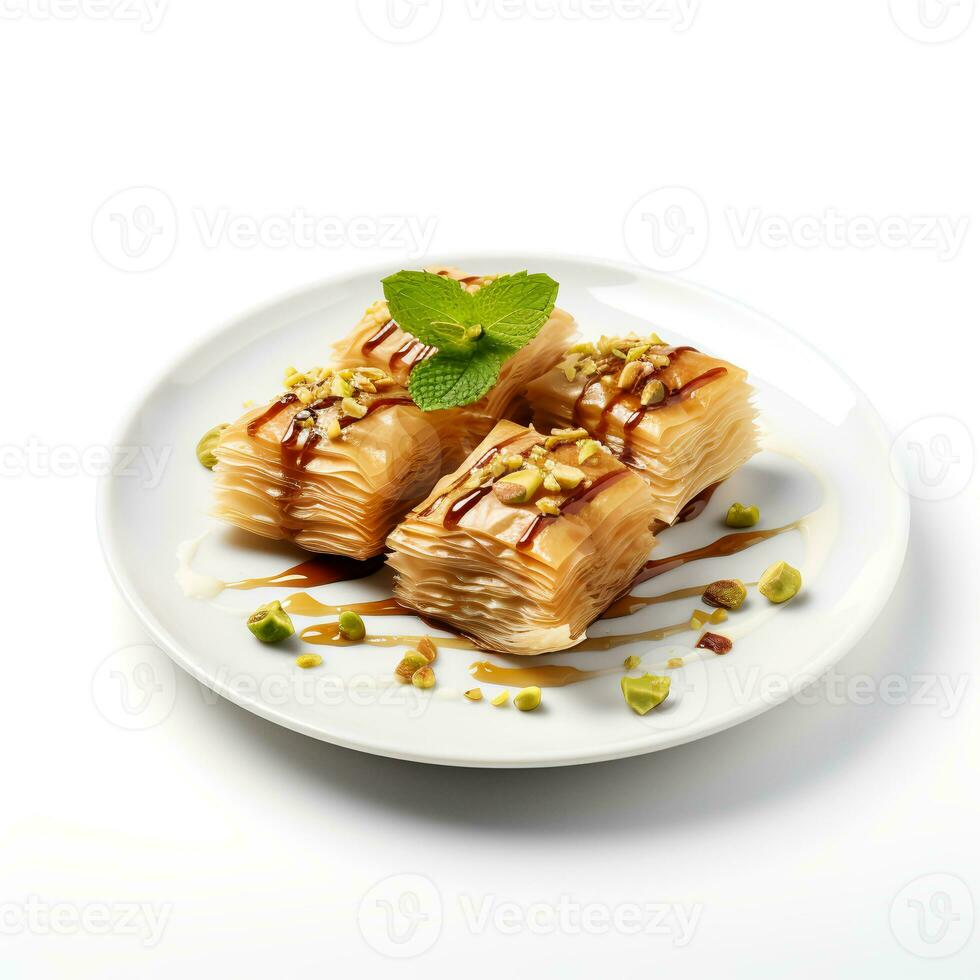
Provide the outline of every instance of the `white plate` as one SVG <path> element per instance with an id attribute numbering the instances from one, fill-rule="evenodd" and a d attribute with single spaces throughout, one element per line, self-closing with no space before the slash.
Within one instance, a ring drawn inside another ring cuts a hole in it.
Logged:
<path id="1" fill-rule="evenodd" d="M 100 502 L 100 524 L 106 555 L 117 584 L 160 646 L 191 674 L 232 701 L 278 724 L 332 743 L 387 756 L 439 764 L 504 767 L 577 764 L 647 753 L 718 732 L 784 701 L 841 658 L 869 627 L 893 588 L 905 553 L 908 524 L 907 497 L 890 472 L 888 438 L 873 408 L 843 375 L 800 339 L 756 312 L 691 284 L 604 262 L 552 256 L 476 255 L 450 257 L 455 264 L 474 271 L 546 271 L 561 283 L 559 304 L 575 314 L 585 334 L 657 328 L 669 342 L 691 344 L 749 368 L 772 446 L 724 485 L 700 519 L 662 534 L 656 557 L 705 544 L 726 532 L 720 517 L 732 500 L 757 503 L 769 528 L 815 512 L 803 533 L 794 530 L 731 557 L 692 563 L 637 587 L 636 593 L 654 595 L 723 577 L 754 580 L 770 562 L 782 557 L 804 569 L 805 591 L 786 607 L 771 607 L 757 594 L 721 628 L 736 640 L 729 656 L 690 657 L 698 633 L 681 633 L 662 645 L 646 643 L 602 653 L 565 653 L 544 659 L 590 667 L 620 664 L 628 653 L 642 654 L 646 670 L 662 671 L 668 657 L 689 655 L 685 667 L 671 670 L 671 696 L 642 719 L 625 707 L 617 673 L 545 693 L 542 708 L 529 714 L 489 705 L 490 686 L 482 703 L 466 702 L 460 692 L 474 685 L 466 668 L 478 656 L 458 649 L 440 652 L 436 692 L 389 685 L 399 649 L 309 647 L 296 640 L 272 649 L 255 642 L 244 626 L 245 612 L 289 590 L 227 591 L 211 602 L 186 598 L 175 581 L 177 545 L 206 531 L 194 566 L 226 581 L 277 572 L 300 560 L 300 552 L 215 524 L 208 516 L 211 475 L 195 461 L 195 442 L 211 425 L 238 417 L 243 399 L 264 400 L 277 392 L 284 365 L 323 363 L 329 342 L 351 328 L 393 267 L 385 266 L 304 288 L 231 322 L 186 355 L 151 389 L 120 435 L 119 445 L 144 447 L 156 457 L 173 447 L 161 481 L 121 473 L 104 481 Z M 689 618 L 695 598 L 651 606 L 629 619 L 598 622 L 592 633 L 633 632 Z M 319 587 L 316 597 L 334 605 L 387 595 L 387 571 L 370 579 Z M 426 633 L 415 619 L 403 618 L 368 620 L 369 632 Z M 297 652 L 322 652 L 324 666 L 303 672 L 292 663 Z M 325 619 L 296 619 L 299 628 Z"/>

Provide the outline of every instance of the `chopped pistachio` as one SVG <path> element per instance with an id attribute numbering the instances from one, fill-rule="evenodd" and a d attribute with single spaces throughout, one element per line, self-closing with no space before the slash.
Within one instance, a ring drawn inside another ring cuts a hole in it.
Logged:
<path id="1" fill-rule="evenodd" d="M 617 384 L 620 389 L 625 389 L 632 390 L 638 383 L 649 371 L 649 367 L 644 361 L 633 361 L 625 365 L 619 376 Z"/>
<path id="2" fill-rule="evenodd" d="M 496 707 L 504 706 L 508 702 L 509 694 L 509 690 L 506 689 L 491 700 L 491 704 Z"/>
<path id="3" fill-rule="evenodd" d="M 665 342 L 660 338 L 659 334 L 655 332 L 651 332 L 647 338 L 651 345 L 658 346 L 663 345 Z"/>
<path id="4" fill-rule="evenodd" d="M 610 352 L 611 353 L 618 358 L 625 360 L 627 354 L 618 347 L 613 347 Z"/>
<path id="5" fill-rule="evenodd" d="M 661 354 L 649 354 L 645 359 L 656 368 L 666 368 L 670 363 L 670 359 L 668 356 Z"/>
<path id="6" fill-rule="evenodd" d="M 597 440 L 589 439 L 583 439 L 576 442 L 579 450 L 577 463 L 581 466 L 588 460 L 601 450 L 601 444 Z"/>
<path id="7" fill-rule="evenodd" d="M 474 688 L 464 692 L 464 697 L 468 700 L 475 702 L 482 700 L 483 696 L 482 690 L 479 688 Z"/>
<path id="8" fill-rule="evenodd" d="M 493 459 L 490 466 L 491 475 L 496 478 L 501 476 L 507 472 L 507 468 L 501 456 L 498 453 Z"/>
<path id="9" fill-rule="evenodd" d="M 396 680 L 405 684 L 410 683 L 415 672 L 428 665 L 428 661 L 423 654 L 416 650 L 409 650 L 397 665 L 394 672 Z"/>
<path id="10" fill-rule="evenodd" d="M 311 404 L 315 399 L 313 392 L 309 388 L 301 387 L 296 390 L 296 394 L 299 401 L 302 405 L 307 406 Z"/>
<path id="11" fill-rule="evenodd" d="M 350 610 L 346 610 L 340 613 L 338 620 L 339 631 L 342 638 L 349 641 L 360 641 L 365 637 L 366 631 L 363 619 L 356 613 Z"/>
<path id="12" fill-rule="evenodd" d="M 628 671 L 635 669 L 641 664 L 641 657 L 634 655 L 629 655 L 624 661 L 624 669 Z"/>
<path id="13" fill-rule="evenodd" d="M 783 603 L 797 595 L 802 586 L 802 577 L 799 571 L 784 561 L 779 561 L 767 568 L 760 579 L 758 587 L 760 593 L 773 603 Z"/>
<path id="14" fill-rule="evenodd" d="M 507 469 L 512 472 L 520 469 L 523 465 L 524 459 L 519 455 L 511 455 L 504 460 Z"/>
<path id="15" fill-rule="evenodd" d="M 665 700 L 669 692 L 671 678 L 647 674 L 639 678 L 625 677 L 621 679 L 621 688 L 627 704 L 635 712 L 640 715 L 644 715 Z"/>
<path id="16" fill-rule="evenodd" d="M 596 362 L 592 357 L 589 357 L 579 363 L 578 369 L 584 376 L 589 377 L 597 373 L 598 369 Z"/>
<path id="17" fill-rule="evenodd" d="M 573 346 L 568 349 L 567 354 L 579 354 L 594 355 L 597 351 L 596 346 L 590 342 L 583 342 Z"/>
<path id="18" fill-rule="evenodd" d="M 203 467 L 213 469 L 218 461 L 214 451 L 217 446 L 223 431 L 228 428 L 228 424 L 220 424 L 209 430 L 200 439 L 196 447 L 197 458 Z"/>
<path id="19" fill-rule="evenodd" d="M 542 485 L 544 478 L 544 473 L 536 467 L 529 467 L 518 471 L 510 473 L 494 483 L 493 490 L 496 497 L 503 503 L 510 505 L 518 505 L 530 502 Z"/>
<path id="20" fill-rule="evenodd" d="M 353 395 L 354 391 L 353 387 L 350 382 L 339 375 L 332 377 L 330 388 L 330 394 L 335 397 L 340 398 L 347 398 Z"/>
<path id="21" fill-rule="evenodd" d="M 545 445 L 546 450 L 550 450 L 563 443 L 576 441 L 587 438 L 589 434 L 584 428 L 557 429 L 552 429 L 550 436 L 546 438 Z"/>
<path id="22" fill-rule="evenodd" d="M 552 471 L 552 475 L 559 485 L 560 489 L 567 490 L 574 489 L 579 486 L 585 478 L 585 473 L 575 467 L 563 464 L 556 463 Z"/>
<path id="23" fill-rule="evenodd" d="M 543 514 L 556 517 L 560 515 L 560 508 L 558 502 L 554 498 L 546 497 L 536 501 L 536 505 L 539 511 Z"/>
<path id="24" fill-rule="evenodd" d="M 338 418 L 332 419 L 327 428 L 327 434 L 330 440 L 335 440 L 339 439 L 342 433 L 342 429 Z"/>
<path id="25" fill-rule="evenodd" d="M 286 388 L 292 388 L 297 385 L 304 383 L 306 379 L 306 374 L 297 371 L 287 377 L 285 381 Z"/>
<path id="26" fill-rule="evenodd" d="M 702 601 L 709 605 L 725 609 L 736 610 L 740 608 L 746 598 L 747 592 L 744 583 L 740 580 L 718 580 L 708 585 L 702 595 Z"/>
<path id="27" fill-rule="evenodd" d="M 543 481 L 543 488 L 549 492 L 553 493 L 557 493 L 561 492 L 562 487 L 552 472 L 548 472 Z"/>
<path id="28" fill-rule="evenodd" d="M 434 669 L 427 665 L 420 668 L 414 672 L 411 678 L 412 685 L 421 689 L 429 689 L 435 686 L 436 680 Z"/>
<path id="29" fill-rule="evenodd" d="M 437 649 L 435 643 L 427 636 L 423 636 L 417 645 L 418 652 L 422 654 L 431 665 L 437 658 Z"/>
<path id="30" fill-rule="evenodd" d="M 308 669 L 320 666 L 323 662 L 323 658 L 317 654 L 304 654 L 297 657 L 295 661 L 296 665 L 303 669 Z"/>
<path id="31" fill-rule="evenodd" d="M 628 364 L 640 359 L 647 351 L 651 345 L 649 344 L 645 344 L 632 347 L 628 350 L 626 359 Z"/>
<path id="32" fill-rule="evenodd" d="M 641 394 L 641 405 L 645 407 L 663 402 L 666 396 L 666 389 L 662 381 L 658 380 L 652 380 L 645 385 Z"/>
<path id="33" fill-rule="evenodd" d="M 358 419 L 365 417 L 368 411 L 367 407 L 359 403 L 350 397 L 346 397 L 341 400 L 341 405 L 344 415 Z"/>
<path id="34" fill-rule="evenodd" d="M 745 507 L 740 503 L 737 502 L 732 504 L 727 513 L 725 522 L 728 526 L 742 528 L 747 527 L 751 527 L 758 523 L 760 516 L 759 508 L 755 506 Z"/>
<path id="35" fill-rule="evenodd" d="M 248 617 L 247 624 L 249 629 L 262 643 L 274 643 L 279 642 L 294 634 L 294 628 L 291 620 L 277 599 L 269 603 L 259 606 L 257 610 Z"/>
<path id="36" fill-rule="evenodd" d="M 534 686 L 529 686 L 518 692 L 514 699 L 515 706 L 521 711 L 531 711 L 537 708 L 541 702 L 541 691 L 540 687 Z"/>

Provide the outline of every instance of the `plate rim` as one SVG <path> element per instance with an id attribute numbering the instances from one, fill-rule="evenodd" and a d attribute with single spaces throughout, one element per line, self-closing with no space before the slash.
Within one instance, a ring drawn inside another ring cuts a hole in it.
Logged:
<path id="1" fill-rule="evenodd" d="M 583 757 L 581 750 L 536 750 L 534 755 L 518 759 L 509 757 L 472 759 L 407 751 L 370 741 L 328 733 L 295 719 L 255 697 L 250 697 L 225 686 L 199 668 L 191 654 L 150 611 L 125 571 L 120 541 L 111 531 L 111 508 L 117 481 L 110 471 L 99 477 L 96 496 L 96 525 L 100 546 L 113 583 L 157 646 L 191 677 L 230 702 L 274 724 L 327 743 L 373 755 L 423 764 L 468 768 L 542 768 L 592 764 L 653 753 L 708 737 L 751 719 L 794 698 L 813 678 L 822 676 L 856 646 L 878 618 L 891 595 L 902 571 L 909 541 L 910 503 L 904 480 L 896 479 L 896 522 L 900 533 L 893 537 L 887 575 L 878 578 L 865 606 L 868 614 L 853 620 L 807 667 L 807 672 L 786 685 L 778 697 L 758 698 L 734 707 L 692 733 L 683 727 L 674 731 L 652 730 Z M 751 305 L 693 280 L 657 272 L 635 263 L 575 253 L 540 250 L 489 249 L 421 258 L 426 265 L 447 263 L 463 267 L 470 263 L 517 256 L 538 262 L 569 262 L 602 267 L 683 289 L 739 309 L 791 336 L 842 379 L 871 424 L 886 461 L 891 453 L 888 430 L 874 406 L 849 375 L 805 337 Z M 342 271 L 295 286 L 247 307 L 221 321 L 169 359 L 121 416 L 109 445 L 122 445 L 125 432 L 178 366 L 238 325 L 317 290 L 329 289 L 369 273 L 387 273 L 401 258 L 386 262 L 370 261 L 347 264 Z"/>

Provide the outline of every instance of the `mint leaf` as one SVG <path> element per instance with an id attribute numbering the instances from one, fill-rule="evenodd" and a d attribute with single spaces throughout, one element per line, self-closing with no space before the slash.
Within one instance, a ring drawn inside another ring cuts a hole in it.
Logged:
<path id="1" fill-rule="evenodd" d="M 457 281 L 436 274 L 418 271 L 401 271 L 381 281 L 390 314 L 400 327 L 424 343 L 445 352 L 453 351 L 461 353 L 469 349 L 472 343 L 464 338 L 465 327 L 471 325 L 472 296 L 460 287 Z"/>
<path id="2" fill-rule="evenodd" d="M 473 345 L 473 349 L 467 354 L 459 356 L 447 356 L 439 354 L 417 365 L 411 372 L 408 386 L 411 397 L 424 412 L 470 404 L 482 398 L 496 383 L 503 359 L 485 345 Z"/>
<path id="3" fill-rule="evenodd" d="M 558 290 L 558 283 L 543 273 L 531 275 L 523 272 L 501 277 L 484 287 L 472 297 L 477 321 L 482 327 L 486 336 L 498 350 L 513 354 L 532 340 L 547 321 L 553 310 Z"/>
<path id="4" fill-rule="evenodd" d="M 534 338 L 553 311 L 559 284 L 543 273 L 529 275 L 526 271 L 500 277 L 472 294 L 453 279 L 426 272 L 401 271 L 382 280 L 390 315 L 408 334 L 437 349 L 436 354 L 412 369 L 408 389 L 414 401 L 425 411 L 465 405 L 479 400 L 496 382 L 502 363 Z"/>

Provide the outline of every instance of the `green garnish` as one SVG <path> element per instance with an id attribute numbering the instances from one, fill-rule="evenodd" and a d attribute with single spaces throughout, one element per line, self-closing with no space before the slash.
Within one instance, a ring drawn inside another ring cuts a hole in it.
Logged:
<path id="1" fill-rule="evenodd" d="M 533 339 L 548 320 L 557 298 L 558 283 L 543 273 L 529 275 L 526 271 L 500 277 L 471 294 L 454 280 L 427 272 L 401 271 L 382 281 L 391 317 L 406 331 L 426 344 L 437 348 L 437 354 L 414 367 L 409 378 L 409 393 L 417 405 L 425 411 L 462 406 L 478 401 L 495 385 L 503 363 Z"/>

